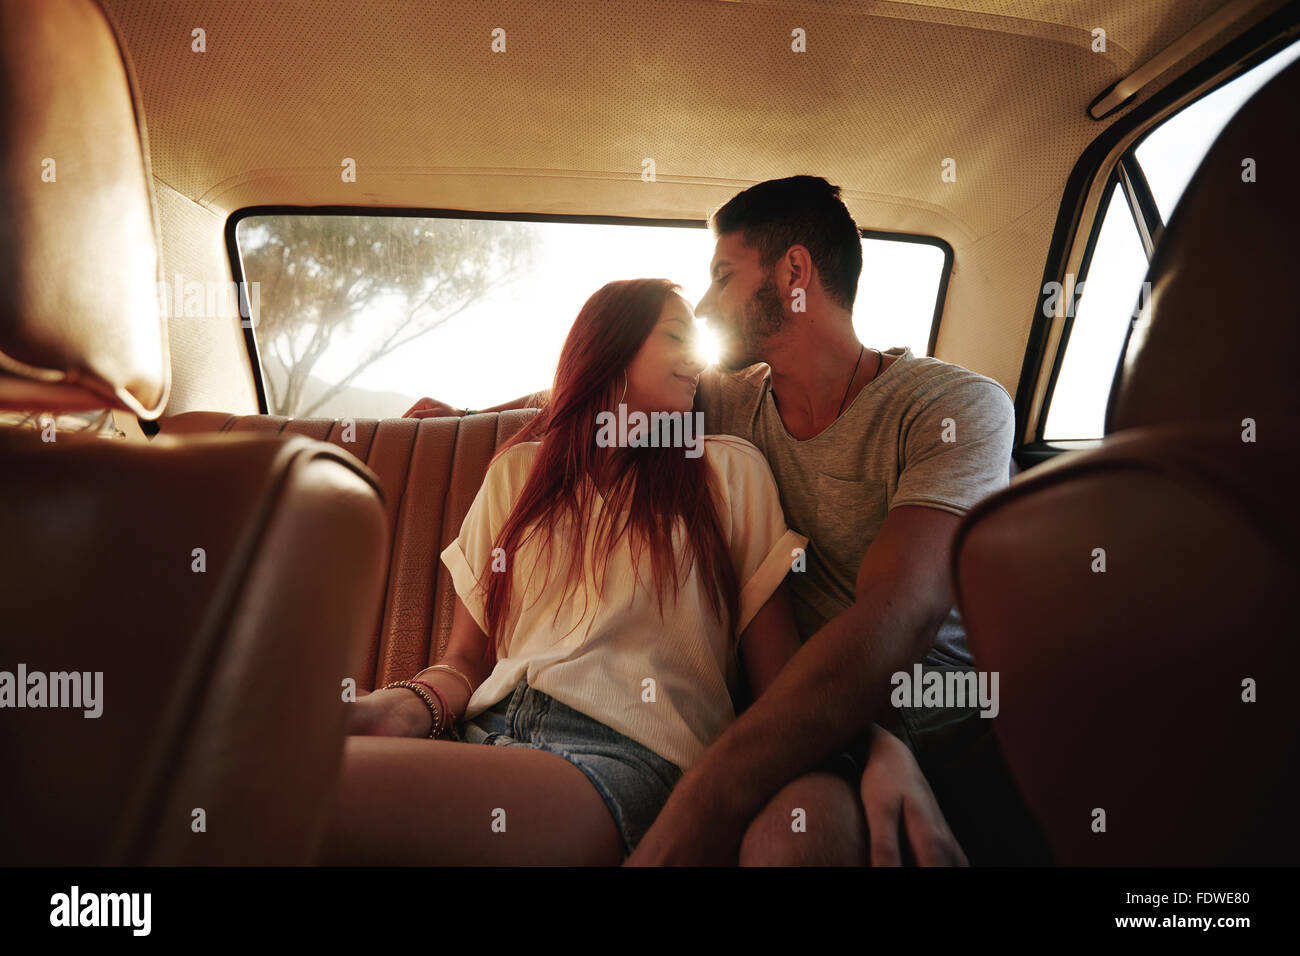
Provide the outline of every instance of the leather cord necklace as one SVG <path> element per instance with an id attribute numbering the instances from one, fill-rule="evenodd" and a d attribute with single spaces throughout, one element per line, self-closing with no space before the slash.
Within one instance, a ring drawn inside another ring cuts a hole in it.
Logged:
<path id="1" fill-rule="evenodd" d="M 847 396 L 853 382 L 856 378 L 857 372 L 860 365 L 861 358 L 864 353 L 865 348 L 865 344 L 860 344 L 860 351 L 855 364 L 855 368 L 851 376 L 849 383 L 846 384 L 846 388 L 839 408 L 837 411 L 836 419 L 842 413 L 844 404 L 847 399 Z"/>
<path id="2" fill-rule="evenodd" d="M 853 373 L 847 385 L 836 415 L 837 420 L 841 415 L 849 392 L 854 381 L 856 379 L 862 356 L 865 350 L 865 344 L 860 344 L 860 349 Z M 877 366 L 873 373 L 872 380 L 878 375 L 883 363 L 883 353 L 877 352 L 878 357 Z M 769 390 L 769 394 L 775 406 L 779 407 L 774 390 Z"/>
<path id="3" fill-rule="evenodd" d="M 861 344 L 859 354 L 854 371 L 846 387 L 838 412 L 837 410 L 836 419 L 841 415 L 850 390 L 853 383 L 856 378 L 862 356 L 865 350 L 865 344 Z M 873 378 L 878 374 L 880 366 L 883 361 L 883 355 L 878 352 L 878 359 L 877 370 L 873 374 Z"/>

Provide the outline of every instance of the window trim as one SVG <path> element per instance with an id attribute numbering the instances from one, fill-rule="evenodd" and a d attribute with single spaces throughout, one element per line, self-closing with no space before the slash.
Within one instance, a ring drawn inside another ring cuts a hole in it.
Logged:
<path id="1" fill-rule="evenodd" d="M 266 204 L 239 208 L 228 217 L 225 227 L 225 240 L 233 277 L 239 292 L 239 306 L 246 347 L 254 377 L 259 413 L 269 415 L 262 364 L 251 320 L 242 264 L 237 241 L 237 227 L 243 219 L 255 216 L 294 215 L 466 219 L 519 222 L 660 226 L 679 228 L 708 228 L 707 220 L 647 218 L 624 216 L 527 213 L 505 213 L 437 208 L 353 206 L 341 205 L 306 206 Z M 860 237 L 934 245 L 943 253 L 943 263 L 936 292 L 926 355 L 934 355 L 954 260 L 954 250 L 947 241 L 935 236 L 866 228 L 859 228 Z"/>
<path id="2" fill-rule="evenodd" d="M 1053 358 L 1043 405 L 1044 410 L 1035 430 L 1034 443 L 1038 445 L 1051 444 L 1044 436 L 1059 376 L 1064 360 L 1077 311 L 1081 302 L 1092 260 L 1102 227 L 1116 191 L 1122 187 L 1118 173 L 1113 172 L 1103 189 L 1098 208 L 1100 213 L 1093 220 L 1085 246 L 1079 272 L 1072 290 L 1072 301 L 1067 307 L 1063 323 L 1060 343 Z M 1135 229 L 1141 237 L 1141 229 Z M 1046 294 L 1042 301 L 1047 302 Z"/>
<path id="3" fill-rule="evenodd" d="M 1165 225 L 1144 172 L 1136 158 L 1136 144 L 1128 150 L 1117 165 L 1117 174 L 1122 187 L 1148 262 L 1152 259 Z"/>
<path id="4" fill-rule="evenodd" d="M 1078 309 L 1086 289 L 1086 281 L 1099 237 L 1116 190 L 1122 191 L 1138 238 L 1149 266 L 1158 240 L 1163 231 L 1163 223 L 1144 175 L 1130 148 L 1118 162 L 1104 189 L 1084 251 L 1078 278 L 1072 291 L 1073 302 L 1064 319 L 1060 343 L 1054 357 L 1044 398 L 1044 410 L 1035 430 L 1035 445 L 1051 448 L 1064 442 L 1099 441 L 1102 436 L 1092 439 L 1046 439 L 1045 433 L 1060 372 L 1063 366 Z M 1131 319 L 1116 369 L 1111 376 L 1112 382 L 1122 361 L 1132 323 Z"/>
<path id="5" fill-rule="evenodd" d="M 1055 439 L 1040 441 L 1024 446 L 1017 455 L 1013 456 L 1022 470 L 1027 470 L 1035 465 L 1045 463 L 1058 455 L 1073 452 L 1095 450 L 1103 446 L 1103 439 Z"/>
<path id="6" fill-rule="evenodd" d="M 1063 283 L 1070 256 L 1077 244 L 1089 195 L 1099 179 L 1115 176 L 1125 160 L 1133 156 L 1145 137 L 1179 112 L 1243 74 L 1300 39 L 1300 5 L 1288 4 L 1273 12 L 1107 127 L 1084 149 L 1067 178 L 1038 289 L 1014 399 L 1017 433 L 1013 456 L 1018 465 L 1026 469 L 1063 450 L 1060 442 L 1047 442 L 1041 437 L 1050 409 L 1054 379 L 1068 343 L 1068 327 L 1064 327 L 1048 372 L 1050 377 L 1039 417 L 1030 435 L 1030 411 L 1044 370 L 1054 317 L 1041 312 L 1048 299 L 1049 283 Z M 1140 130 L 1128 148 L 1109 166 L 1104 165 L 1115 146 Z M 1098 204 L 1088 241 L 1104 215 L 1105 205 Z M 1179 101 L 1204 86 L 1198 95 L 1179 106 Z M 1135 197 L 1139 210 L 1146 204 L 1139 192 Z M 1108 203 L 1110 185 L 1103 187 Z M 1155 221 L 1147 217 L 1147 229 Z M 1085 249 L 1085 262 L 1091 252 Z"/>

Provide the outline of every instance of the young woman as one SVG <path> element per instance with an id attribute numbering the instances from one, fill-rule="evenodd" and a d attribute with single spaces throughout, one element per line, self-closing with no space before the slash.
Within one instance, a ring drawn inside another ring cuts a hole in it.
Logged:
<path id="1" fill-rule="evenodd" d="M 699 372 L 692 308 L 668 279 L 636 279 L 608 283 L 586 302 L 566 340 L 548 405 L 496 454 L 457 538 L 442 554 L 458 594 L 448 652 L 438 665 L 359 699 L 352 707 L 341 791 L 324 850 L 325 861 L 459 865 L 576 864 L 617 865 L 631 853 L 686 768 L 734 719 L 732 697 L 742 662 L 753 696 L 761 694 L 799 645 L 782 579 L 807 539 L 786 527 L 770 467 L 753 444 L 728 436 L 693 436 L 704 447 L 611 447 L 600 413 L 691 413 Z"/>

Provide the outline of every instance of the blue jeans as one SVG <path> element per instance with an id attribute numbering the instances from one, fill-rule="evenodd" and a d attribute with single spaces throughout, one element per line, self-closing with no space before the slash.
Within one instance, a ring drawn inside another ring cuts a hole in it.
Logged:
<path id="1" fill-rule="evenodd" d="M 531 687 L 523 677 L 511 694 L 464 724 L 463 735 L 465 742 L 498 746 L 521 746 L 550 751 L 570 761 L 588 777 L 608 808 L 622 837 L 626 856 L 630 855 L 656 818 L 683 772 L 676 766 L 630 738 Z"/>

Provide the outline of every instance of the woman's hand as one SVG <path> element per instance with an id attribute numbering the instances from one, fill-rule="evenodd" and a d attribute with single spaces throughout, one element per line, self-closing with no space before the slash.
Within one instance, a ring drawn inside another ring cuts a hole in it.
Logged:
<path id="1" fill-rule="evenodd" d="M 427 737 L 432 727 L 432 716 L 428 707 L 419 696 L 409 689 L 399 687 L 371 692 L 362 692 L 356 701 L 349 705 L 347 735 L 414 737 Z"/>
<path id="2" fill-rule="evenodd" d="M 870 836 L 871 866 L 897 866 L 901 864 L 899 842 L 900 817 L 917 864 L 923 866 L 970 866 L 967 859 L 944 818 L 932 791 L 911 751 L 897 737 L 878 726 L 874 725 L 867 763 L 859 785 Z"/>

